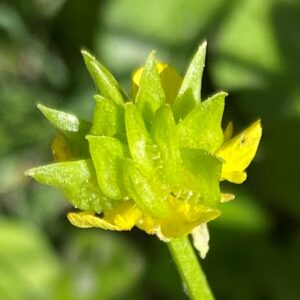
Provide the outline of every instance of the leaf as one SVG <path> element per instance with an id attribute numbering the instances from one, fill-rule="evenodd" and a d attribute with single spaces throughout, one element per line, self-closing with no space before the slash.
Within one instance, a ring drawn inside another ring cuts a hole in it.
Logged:
<path id="1" fill-rule="evenodd" d="M 206 41 L 200 45 L 189 66 L 183 79 L 181 86 L 179 90 L 178 95 L 175 100 L 173 108 L 175 120 L 178 121 L 184 118 L 193 108 L 197 103 L 201 101 L 201 88 L 202 78 L 205 61 L 206 49 L 207 44 Z"/>
<path id="2" fill-rule="evenodd" d="M 132 291 L 140 281 L 144 273 L 145 265 L 144 257 L 137 247 L 127 238 L 122 234 L 112 234 L 109 232 L 90 230 L 75 230 L 74 234 L 68 237 L 67 243 L 65 244 L 64 259 L 66 266 L 67 276 L 62 277 L 63 287 L 65 292 L 61 297 L 52 299 L 59 300 L 85 300 L 100 299 L 104 300 L 115 299 L 136 299 L 132 296 Z M 83 286 L 87 287 L 88 282 L 88 288 L 83 288 Z"/>
<path id="3" fill-rule="evenodd" d="M 220 192 L 219 183 L 221 172 L 222 162 L 213 155 L 203 150 L 197 149 L 193 149 L 185 148 L 180 150 L 184 168 L 190 173 L 194 176 L 191 177 L 187 175 L 186 179 L 183 173 L 183 183 L 186 187 L 191 189 L 190 193 L 191 193 L 190 197 L 195 196 L 197 197 L 197 202 L 208 205 L 212 207 L 216 206 L 220 201 Z"/>
<path id="4" fill-rule="evenodd" d="M 222 218 L 219 218 L 215 224 L 215 226 L 222 228 L 229 228 L 240 231 L 244 233 L 254 232 L 258 233 L 262 233 L 270 230 L 272 222 L 269 212 L 264 209 L 262 203 L 250 193 L 246 193 L 238 186 L 230 185 L 230 190 L 236 194 L 236 199 L 229 204 L 225 204 L 220 206 L 222 213 Z"/>
<path id="5" fill-rule="evenodd" d="M 139 88 L 136 96 L 135 101 L 137 107 L 141 112 L 145 122 L 149 129 L 150 128 L 155 111 L 165 102 L 165 96 L 159 74 L 157 69 L 155 57 L 155 51 L 152 51 L 148 58 L 142 73 L 141 78 L 139 84 Z"/>
<path id="6" fill-rule="evenodd" d="M 26 172 L 26 176 L 32 177 L 40 183 L 57 188 L 63 191 L 66 197 L 76 208 L 98 212 L 102 212 L 102 207 L 109 205 L 107 200 L 102 194 L 97 185 L 97 180 L 93 165 L 91 160 L 79 160 L 81 161 L 76 161 L 50 164 L 45 166 L 34 168 Z"/>
<path id="7" fill-rule="evenodd" d="M 157 217 L 163 217 L 167 215 L 169 210 L 167 199 L 168 193 L 159 182 L 154 178 L 148 178 L 137 169 L 134 164 L 132 160 L 126 158 L 124 165 L 124 184 L 127 191 L 129 195 L 137 204 L 142 210 L 151 215 Z"/>
<path id="8" fill-rule="evenodd" d="M 137 56 L 142 56 L 144 48 L 149 47 L 147 41 L 152 38 L 158 45 L 164 45 L 163 49 L 179 49 L 182 51 L 187 51 L 190 45 L 194 45 L 195 41 L 204 34 L 209 34 L 212 25 L 222 25 L 223 19 L 220 19 L 220 15 L 230 18 L 230 16 L 225 15 L 224 1 L 220 0 L 206 1 L 167 0 L 161 1 L 157 0 L 151 1 L 129 0 L 121 0 L 116 2 L 112 1 L 108 2 L 106 6 L 104 23 L 108 32 L 109 39 L 104 39 L 101 25 L 97 33 L 102 36 L 98 43 L 102 50 L 106 50 L 105 54 L 113 56 L 120 53 L 124 64 L 128 65 Z M 134 40 L 126 41 L 128 31 L 134 36 L 144 37 L 148 40 Z M 118 56 L 117 61 L 121 64 L 122 60 Z M 120 47 L 124 47 L 124 51 L 119 51 Z M 228 8 L 233 9 L 231 4 Z"/>
<path id="9" fill-rule="evenodd" d="M 230 181 L 236 183 L 242 183 L 246 178 L 246 174 L 244 171 L 248 166 L 254 157 L 258 147 L 262 133 L 262 129 L 260 119 L 250 125 L 248 128 L 233 138 L 225 142 L 222 146 L 216 153 L 217 156 L 224 160 L 223 164 L 222 169 L 221 179 Z"/>
<path id="10" fill-rule="evenodd" d="M 119 105 L 123 105 L 124 101 L 127 97 L 119 85 L 117 81 L 111 73 L 93 56 L 85 50 L 81 50 L 86 66 L 94 82 L 96 87 L 99 94 L 108 99 L 112 100 Z"/>
<path id="11" fill-rule="evenodd" d="M 280 7 L 276 5 L 274 1 L 239 1 L 231 11 L 231 14 L 225 17 L 222 22 L 222 28 L 215 40 L 215 55 L 210 66 L 212 78 L 215 85 L 224 87 L 230 90 L 245 90 L 249 94 L 249 89 L 257 92 L 267 88 L 266 95 L 261 102 L 257 98 L 247 101 L 247 105 L 242 101 L 243 105 L 247 107 L 246 112 L 249 116 L 249 106 L 253 107 L 253 102 L 258 102 L 256 110 L 261 110 L 270 96 L 270 104 L 274 103 L 274 100 L 280 101 L 282 95 L 277 99 L 281 86 L 277 92 L 272 78 L 278 74 L 283 74 L 280 80 L 290 82 L 292 74 L 286 74 L 282 69 L 285 64 L 289 64 L 288 56 L 291 55 L 290 59 L 295 62 L 298 56 L 294 56 L 293 53 L 298 53 L 293 42 L 289 43 L 289 38 L 293 41 L 293 37 L 287 34 L 292 26 L 297 32 L 299 29 L 299 23 L 294 21 L 299 20 L 297 15 L 298 9 L 296 5 L 295 15 L 291 14 L 287 18 L 290 23 L 286 24 L 284 20 L 284 9 L 290 5 Z M 289 92 L 287 86 L 283 85 L 285 88 L 285 98 Z M 277 32 L 277 25 L 281 28 L 281 33 Z M 286 52 L 278 51 L 284 46 Z M 256 17 L 253 19 L 253 11 L 256 11 Z M 287 62 L 282 63 L 286 56 Z M 269 17 L 272 13 L 275 19 Z M 279 14 L 273 12 L 278 9 Z M 277 20 L 275 16 L 282 16 Z M 293 4 L 289 7 L 293 10 Z M 243 14 L 239 13 L 243 10 Z"/>
<path id="12" fill-rule="evenodd" d="M 223 92 L 219 92 L 211 97 L 205 101 L 197 105 L 186 117 L 182 122 L 178 124 L 178 134 L 181 147 L 194 148 L 198 149 L 202 149 L 212 153 L 220 147 L 223 141 L 223 133 L 221 125 L 222 118 L 224 107 L 224 100 L 227 93 Z"/>
<path id="13" fill-rule="evenodd" d="M 120 138 L 125 139 L 124 111 L 124 108 L 113 101 L 105 98 L 99 95 L 95 95 L 96 106 L 94 112 L 93 124 L 91 129 L 90 134 L 98 136 L 106 136 L 115 137 L 115 136 Z"/>
<path id="14" fill-rule="evenodd" d="M 101 190 L 106 197 L 116 200 L 121 199 L 125 196 L 125 192 L 122 185 L 123 171 L 123 161 L 126 155 L 128 155 L 128 151 L 125 146 L 121 142 L 114 138 L 110 137 L 101 137 L 89 135 L 87 138 L 89 142 L 90 151 L 96 172 L 97 176 L 98 184 Z"/>
<path id="15" fill-rule="evenodd" d="M 0 266 L 0 298 L 13 300 L 24 299 L 55 299 L 55 288 L 62 272 L 62 266 L 46 238 L 45 234 L 43 235 L 37 229 L 23 222 L 15 220 L 16 221 L 0 218 Z"/>
<path id="16" fill-rule="evenodd" d="M 151 140 L 140 112 L 132 103 L 126 103 L 125 108 L 125 122 L 128 144 L 131 156 L 134 162 L 141 172 L 149 175 L 153 176 L 155 172 L 154 168 L 155 152 L 155 148 Z"/>
<path id="17" fill-rule="evenodd" d="M 181 77 L 176 70 L 169 65 L 164 63 L 158 62 L 156 64 L 157 69 L 161 82 L 162 87 L 165 94 L 165 102 L 170 104 L 174 104 L 173 103 L 177 95 L 182 82 L 182 78 Z M 141 77 L 144 68 L 138 68 L 132 75 L 132 98 L 135 99 L 137 92 L 139 88 Z"/>
<path id="18" fill-rule="evenodd" d="M 180 156 L 179 145 L 177 137 L 176 126 L 171 108 L 169 105 L 164 105 L 157 110 L 155 116 L 152 129 L 152 133 L 153 141 L 157 144 L 161 154 L 161 158 L 163 165 L 162 172 L 164 176 L 164 181 L 168 182 L 169 184 L 174 185 L 179 182 L 179 175 L 181 171 L 181 160 Z"/>
<path id="19" fill-rule="evenodd" d="M 51 124 L 59 130 L 61 134 L 58 134 L 54 139 L 52 146 L 52 151 L 54 156 L 57 161 L 63 161 L 72 159 L 77 158 L 77 159 L 89 157 L 87 140 L 85 140 L 85 136 L 89 131 L 91 127 L 91 123 L 80 119 L 77 116 L 57 110 L 49 108 L 40 104 L 37 105 L 39 109 Z"/>
<path id="20" fill-rule="evenodd" d="M 86 135 L 90 129 L 91 125 L 91 123 L 80 119 L 76 116 L 72 114 L 67 113 L 57 110 L 49 108 L 40 104 L 37 105 L 38 108 L 52 125 L 53 125 L 66 136 L 70 138 L 75 138 L 82 137 Z"/>

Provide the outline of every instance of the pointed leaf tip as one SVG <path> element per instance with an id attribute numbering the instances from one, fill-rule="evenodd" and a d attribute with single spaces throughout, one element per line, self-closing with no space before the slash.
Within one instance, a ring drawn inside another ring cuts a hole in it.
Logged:
<path id="1" fill-rule="evenodd" d="M 194 107 L 197 103 L 201 101 L 201 89 L 203 72 L 205 64 L 206 50 L 207 43 L 205 40 L 199 47 L 197 51 L 191 61 L 186 72 L 177 96 L 175 100 L 173 108 L 176 121 L 184 118 Z"/>
<path id="2" fill-rule="evenodd" d="M 95 59 L 95 57 L 85 49 L 81 49 L 81 51 L 80 51 L 84 58 L 85 59 L 86 58 Z"/>
<path id="3" fill-rule="evenodd" d="M 156 56 L 156 52 L 154 49 L 149 55 L 142 73 L 138 90 L 135 101 L 136 105 L 141 112 L 148 128 L 150 128 L 155 112 L 165 101 L 165 96 L 161 81 L 157 67 Z"/>
<path id="4" fill-rule="evenodd" d="M 199 45 L 198 49 L 204 49 L 201 51 L 205 50 L 206 52 L 207 45 L 207 41 L 205 40 Z"/>
<path id="5" fill-rule="evenodd" d="M 114 101 L 118 104 L 123 105 L 125 99 L 127 101 L 127 97 L 125 93 L 121 88 L 119 84 L 115 78 L 108 69 L 101 64 L 96 58 L 96 57 L 91 54 L 85 50 L 81 50 L 81 53 L 83 56 L 85 64 L 93 80 L 97 90 L 104 98 L 110 99 Z"/>

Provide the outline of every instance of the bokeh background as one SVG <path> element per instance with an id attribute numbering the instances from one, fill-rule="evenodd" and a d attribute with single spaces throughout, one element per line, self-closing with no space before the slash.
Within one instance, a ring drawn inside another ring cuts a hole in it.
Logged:
<path id="1" fill-rule="evenodd" d="M 165 245 L 155 238 L 135 230 L 129 233 L 119 233 L 96 230 L 79 230 L 68 223 L 65 216 L 70 207 L 58 191 L 37 184 L 23 175 L 25 169 L 52 161 L 50 146 L 54 131 L 35 107 L 38 102 L 77 114 L 90 120 L 94 103 L 92 97 L 95 91 L 79 52 L 81 47 L 89 48 L 112 71 L 126 89 L 130 88 L 130 72 L 143 63 L 150 50 L 157 49 L 160 59 L 170 63 L 183 73 L 192 55 L 202 40 L 208 39 L 208 51 L 204 79 L 203 98 L 220 89 L 230 92 L 226 105 L 225 122 L 233 119 L 237 131 L 258 118 L 262 119 L 264 132 L 260 149 L 248 172 L 248 180 L 242 187 L 223 185 L 224 190 L 236 192 L 236 200 L 224 206 L 222 217 L 210 224 L 211 239 L 209 255 L 202 263 L 217 299 L 241 300 L 291 300 L 300 298 L 300 200 L 299 195 L 300 175 L 300 2 L 288 0 L 189 0 L 114 0 L 108 1 L 86 0 L 0 0 L 0 300 L 49 299 L 84 300 L 105 299 L 187 299 L 175 267 Z"/>

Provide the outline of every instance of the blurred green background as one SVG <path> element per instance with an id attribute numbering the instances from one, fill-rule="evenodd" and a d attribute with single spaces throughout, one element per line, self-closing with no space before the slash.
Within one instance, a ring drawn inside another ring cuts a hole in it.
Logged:
<path id="1" fill-rule="evenodd" d="M 157 49 L 160 59 L 170 63 L 183 73 L 193 53 L 202 40 L 208 39 L 208 50 L 204 81 L 204 97 L 220 89 L 229 91 L 226 106 L 225 121 L 233 120 L 238 131 L 257 118 L 262 118 L 264 132 L 260 149 L 248 172 L 248 180 L 243 186 L 223 185 L 223 190 L 236 192 L 236 200 L 224 206 L 223 215 L 209 226 L 211 235 L 210 252 L 202 264 L 217 299 L 274 300 L 299 299 L 300 291 L 300 204 L 299 197 L 300 175 L 300 2 L 288 0 L 189 0 L 114 0 L 108 1 L 86 0 L 0 0 L 0 300 L 49 299 L 85 300 L 90 299 L 187 299 L 174 265 L 165 245 L 156 239 L 137 230 L 127 233 L 106 232 L 99 230 L 80 230 L 70 225 L 65 216 L 70 207 L 59 192 L 35 183 L 23 175 L 25 169 L 52 161 L 50 146 L 54 131 L 36 108 L 37 102 L 75 113 L 86 119 L 91 119 L 94 89 L 79 52 L 81 46 L 90 49 L 115 74 L 125 88 L 130 89 L 130 72 L 143 63 L 150 50 Z"/>

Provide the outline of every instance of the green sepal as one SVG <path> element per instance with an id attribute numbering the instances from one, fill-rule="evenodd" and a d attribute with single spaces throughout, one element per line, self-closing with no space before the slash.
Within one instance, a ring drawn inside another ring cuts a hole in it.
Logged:
<path id="1" fill-rule="evenodd" d="M 86 211 L 86 210 L 90 211 L 101 212 L 102 208 L 110 206 L 109 200 L 103 195 L 98 187 L 95 171 L 91 160 L 81 160 L 69 162 L 56 163 L 34 168 L 26 172 L 26 176 L 30 176 L 40 183 L 57 188 L 63 191 L 69 202 L 79 209 Z"/>
<path id="2" fill-rule="evenodd" d="M 77 116 L 47 107 L 41 104 L 36 105 L 38 108 L 52 125 L 65 135 L 66 137 L 73 138 L 84 137 L 91 128 L 91 123 L 87 121 L 78 118 Z"/>
<path id="3" fill-rule="evenodd" d="M 223 141 L 223 131 L 221 125 L 222 118 L 224 107 L 225 98 L 228 94 L 224 92 L 219 92 L 211 97 L 205 101 L 198 104 L 186 117 L 183 121 L 178 124 L 177 131 L 181 147 L 193 148 L 202 149 L 212 153 L 218 149 L 221 145 Z"/>
<path id="4" fill-rule="evenodd" d="M 124 108 L 113 101 L 105 98 L 99 95 L 94 96 L 96 104 L 94 112 L 93 123 L 90 132 L 91 135 L 116 137 L 124 140 L 125 138 L 124 112 Z"/>
<path id="5" fill-rule="evenodd" d="M 133 103 L 125 103 L 125 124 L 128 144 L 131 156 L 134 162 L 139 169 L 142 173 L 151 176 L 155 173 L 155 167 L 154 169 L 156 155 L 155 152 L 158 148 L 154 146 L 146 127 L 144 121 L 140 112 Z"/>
<path id="6" fill-rule="evenodd" d="M 114 138 L 102 136 L 103 137 L 88 135 L 87 140 L 89 141 L 89 145 L 91 156 L 93 161 L 97 176 L 98 184 L 103 194 L 107 197 L 113 200 L 117 200 L 121 199 L 125 197 L 125 191 L 123 187 L 123 163 L 124 159 L 128 154 L 127 147 L 118 140 Z"/>
<path id="7" fill-rule="evenodd" d="M 124 185 L 128 193 L 130 198 L 134 200 L 137 204 L 144 212 L 149 214 L 155 217 L 163 217 L 167 215 L 169 211 L 168 201 L 167 203 L 168 192 L 155 177 L 148 178 L 136 168 L 133 161 L 127 158 L 124 163 Z"/>
<path id="8" fill-rule="evenodd" d="M 65 138 L 69 151 L 73 154 L 74 158 L 89 158 L 88 145 L 85 139 L 86 134 L 89 132 L 92 125 L 90 122 L 83 120 L 72 114 L 67 113 L 57 110 L 38 104 L 37 107 L 43 114 L 46 118 L 54 127 L 60 131 Z"/>
<path id="9" fill-rule="evenodd" d="M 165 104 L 157 110 L 154 118 L 151 135 L 153 140 L 158 146 L 161 155 L 160 159 L 161 159 L 163 165 L 161 169 L 163 176 L 164 181 L 173 186 L 177 184 L 179 180 L 180 176 L 181 166 L 181 162 L 178 139 L 177 138 L 176 126 L 171 108 L 169 105 Z"/>
<path id="10" fill-rule="evenodd" d="M 136 96 L 135 103 L 137 107 L 141 112 L 145 122 L 149 129 L 150 128 L 152 120 L 156 110 L 165 102 L 165 95 L 162 86 L 161 80 L 156 66 L 155 51 L 152 51 L 149 56 L 143 69 L 143 72 L 141 76 L 139 87 L 138 91 Z"/>
<path id="11" fill-rule="evenodd" d="M 190 64 L 183 79 L 182 83 L 177 96 L 174 102 L 173 109 L 176 122 L 182 119 L 192 110 L 195 105 L 201 101 L 201 88 L 203 71 L 205 63 L 206 49 L 207 43 L 203 42 L 199 47 Z"/>
<path id="12" fill-rule="evenodd" d="M 221 172 L 222 166 L 222 162 L 215 156 L 201 149 L 197 149 L 183 148 L 181 151 L 181 156 L 183 164 L 184 170 L 182 176 L 182 183 L 186 188 L 183 189 L 183 198 L 190 198 L 198 203 L 207 205 L 213 207 L 220 203 L 220 190 L 219 183 Z"/>
<path id="13" fill-rule="evenodd" d="M 81 50 L 86 66 L 95 84 L 97 90 L 99 94 L 108 99 L 115 101 L 117 104 L 122 105 L 124 102 L 128 98 L 125 93 L 121 88 L 119 84 L 112 74 L 98 61 L 95 57 L 85 50 Z"/>

